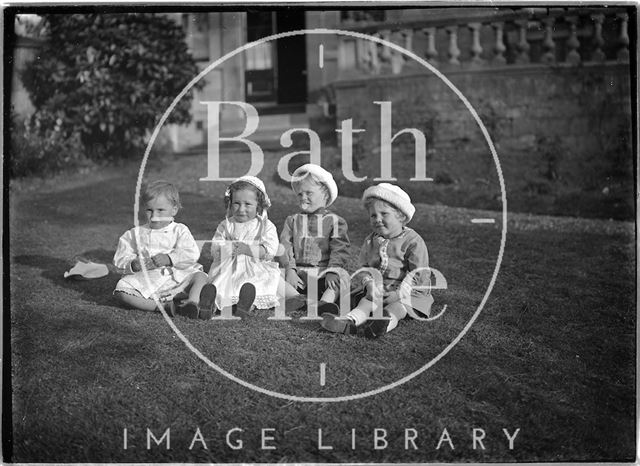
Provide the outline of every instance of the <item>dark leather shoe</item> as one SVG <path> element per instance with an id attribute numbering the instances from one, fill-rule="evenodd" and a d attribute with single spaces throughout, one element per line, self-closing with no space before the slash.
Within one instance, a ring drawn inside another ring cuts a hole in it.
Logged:
<path id="1" fill-rule="evenodd" d="M 200 293 L 198 308 L 199 313 L 198 317 L 203 320 L 209 320 L 212 318 L 215 311 L 215 302 L 217 291 L 215 285 L 211 284 L 205 284 L 202 289 Z"/>
<path id="2" fill-rule="evenodd" d="M 246 315 L 250 311 L 255 299 L 256 295 L 256 290 L 254 285 L 250 283 L 244 283 L 241 288 L 239 292 L 239 298 L 237 304 L 237 310 L 238 314 L 242 314 Z"/>
<path id="3" fill-rule="evenodd" d="M 325 313 L 321 315 L 323 319 L 321 323 L 322 328 L 330 332 L 335 333 L 339 333 L 353 335 L 357 334 L 357 328 L 354 322 L 349 318 L 340 318 L 336 315 L 328 313 Z"/>
<path id="4" fill-rule="evenodd" d="M 374 339 L 384 335 L 387 331 L 389 320 L 387 319 L 373 319 L 366 322 L 363 326 L 363 333 L 366 338 L 370 339 Z"/>
<path id="5" fill-rule="evenodd" d="M 176 308 L 176 314 L 192 319 L 197 319 L 199 314 L 198 307 L 194 302 L 188 302 L 183 305 Z"/>

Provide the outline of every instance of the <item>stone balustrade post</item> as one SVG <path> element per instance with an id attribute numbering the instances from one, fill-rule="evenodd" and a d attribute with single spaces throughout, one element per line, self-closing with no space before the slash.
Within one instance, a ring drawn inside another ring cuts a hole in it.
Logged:
<path id="1" fill-rule="evenodd" d="M 404 48 L 409 51 L 413 53 L 413 29 L 405 29 L 401 32 L 404 38 Z"/>
<path id="2" fill-rule="evenodd" d="M 404 65 L 404 56 L 399 50 L 393 49 L 391 53 L 391 65 L 393 74 L 400 74 Z M 402 36 L 402 33 L 398 31 L 394 31 L 392 34 L 392 43 L 399 45 L 399 37 Z"/>
<path id="3" fill-rule="evenodd" d="M 504 42 L 504 22 L 499 22 L 491 25 L 494 30 L 495 34 L 494 57 L 493 55 L 492 63 L 500 65 L 506 64 L 506 59 L 504 56 L 506 49 Z"/>
<path id="4" fill-rule="evenodd" d="M 468 24 L 468 28 L 472 31 L 472 36 L 471 55 L 472 53 L 471 62 L 472 65 L 480 65 L 485 61 L 481 58 L 481 54 L 483 50 L 480 41 L 480 31 L 482 24 L 479 22 L 473 22 Z"/>
<path id="5" fill-rule="evenodd" d="M 553 27 L 556 19 L 552 17 L 548 17 L 541 20 L 545 27 L 545 33 L 543 43 L 543 47 L 545 51 L 541 58 L 541 61 L 548 64 L 556 62 L 555 50 L 556 52 L 556 45 L 553 38 Z"/>
<path id="6" fill-rule="evenodd" d="M 423 31 L 427 37 L 427 48 L 425 54 L 425 56 L 430 63 L 433 64 L 437 63 L 438 59 L 438 53 L 436 47 L 436 27 L 430 27 L 428 28 L 424 28 Z"/>
<path id="7" fill-rule="evenodd" d="M 568 50 L 566 61 L 571 64 L 576 65 L 580 63 L 581 57 L 578 50 L 580 43 L 577 37 L 577 25 L 579 18 L 576 16 L 571 16 L 566 18 L 566 20 L 570 26 L 570 34 L 567 43 Z"/>
<path id="8" fill-rule="evenodd" d="M 379 56 L 379 45 L 377 42 L 369 41 L 369 51 L 371 62 L 371 69 L 374 74 L 380 74 L 381 70 L 381 66 Z M 379 34 L 376 34 L 375 37 L 379 38 Z"/>
<path id="9" fill-rule="evenodd" d="M 620 47 L 617 52 L 617 59 L 621 61 L 629 61 L 629 50 L 628 21 L 628 13 L 618 13 L 617 18 L 621 20 L 620 26 L 619 41 Z"/>
<path id="10" fill-rule="evenodd" d="M 389 46 L 383 44 L 382 51 L 379 57 L 383 60 L 381 61 L 389 62 L 391 59 L 391 50 Z M 388 42 L 391 42 L 391 31 L 389 30 L 382 30 L 380 33 L 382 39 Z"/>
<path id="11" fill-rule="evenodd" d="M 606 57 L 602 49 L 604 44 L 604 40 L 602 36 L 602 29 L 605 16 L 601 13 L 590 15 L 594 23 L 594 32 L 593 41 L 596 49 L 592 52 L 591 60 L 595 62 L 604 62 Z"/>
<path id="12" fill-rule="evenodd" d="M 338 66 L 340 70 L 352 69 L 354 64 L 350 57 L 349 51 L 354 43 L 354 41 L 343 38 L 341 38 L 338 43 Z"/>
<path id="13" fill-rule="evenodd" d="M 449 36 L 449 41 L 448 54 L 449 58 L 448 62 L 450 65 L 454 65 L 459 66 L 460 64 L 459 57 L 461 53 L 457 43 L 457 39 L 458 25 L 454 26 L 450 26 L 445 29 Z"/>
<path id="14" fill-rule="evenodd" d="M 529 63 L 530 59 L 529 55 L 530 45 L 527 40 L 528 19 L 516 20 L 515 23 L 518 27 L 518 31 L 519 39 L 517 46 L 518 54 L 516 58 L 516 63 L 521 64 Z"/>
<path id="15" fill-rule="evenodd" d="M 366 69 L 368 66 L 368 48 L 365 39 L 356 38 L 356 53 L 357 67 L 360 69 Z"/>

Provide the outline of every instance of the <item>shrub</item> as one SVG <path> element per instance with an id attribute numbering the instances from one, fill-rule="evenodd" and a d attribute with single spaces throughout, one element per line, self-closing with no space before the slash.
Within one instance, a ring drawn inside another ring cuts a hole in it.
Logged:
<path id="1" fill-rule="evenodd" d="M 62 119 L 46 111 L 40 111 L 28 119 L 22 119 L 13 114 L 10 123 L 10 133 L 11 137 L 8 156 L 8 164 L 9 176 L 13 178 L 54 173 L 67 168 L 73 168 L 87 163 L 83 147 L 78 133 L 66 134 L 61 129 Z"/>
<path id="2" fill-rule="evenodd" d="M 183 30 L 169 18 L 157 14 L 138 13 L 134 14 L 44 14 L 46 39 L 37 59 L 28 64 L 22 75 L 22 80 L 37 110 L 53 114 L 61 121 L 58 125 L 65 134 L 78 134 L 88 156 L 95 158 L 124 158 L 136 155 L 144 148 L 145 138 L 177 94 L 197 75 L 198 69 L 187 49 Z M 176 106 L 166 123 L 184 124 L 190 121 L 190 108 L 192 96 L 188 94 Z"/>

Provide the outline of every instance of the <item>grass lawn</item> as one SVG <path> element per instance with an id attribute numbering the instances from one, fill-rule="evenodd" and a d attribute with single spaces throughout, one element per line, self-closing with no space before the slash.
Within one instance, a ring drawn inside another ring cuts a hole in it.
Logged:
<path id="1" fill-rule="evenodd" d="M 120 308 L 111 294 L 118 276 L 82 282 L 64 280 L 63 273 L 76 253 L 106 262 L 111 261 L 119 235 L 131 227 L 137 165 L 13 186 L 10 198 L 10 312 L 13 462 L 375 462 L 632 461 L 635 456 L 636 367 L 635 228 L 631 223 L 511 215 L 501 271 L 484 310 L 460 342 L 433 367 L 392 390 L 354 401 L 313 403 L 276 398 L 248 389 L 212 370 L 186 347 L 160 314 Z M 436 310 L 448 305 L 442 318 L 428 323 L 405 321 L 387 337 L 372 341 L 322 332 L 317 323 L 294 320 L 278 323 L 261 314 L 238 322 L 204 322 L 175 318 L 174 323 L 198 350 L 224 370 L 264 389 L 306 397 L 333 397 L 360 393 L 385 386 L 417 370 L 443 351 L 470 321 L 490 282 L 500 244 L 500 223 L 498 214 L 419 204 L 412 227 L 424 236 L 434 266 L 448 279 L 448 289 L 435 291 Z M 187 224 L 197 239 L 209 239 L 223 215 L 224 182 L 198 183 L 206 168 L 203 155 L 154 161 L 147 178 L 168 178 L 180 184 L 183 206 L 177 220 Z M 279 229 L 294 206 L 291 190 L 273 181 L 275 154 L 268 154 L 263 176 L 274 205 L 269 215 Z M 358 199 L 340 198 L 334 208 L 348 221 L 354 255 L 369 230 Z M 170 443 L 147 447 L 147 428 L 158 438 L 170 427 Z M 243 174 L 241 160 L 223 160 L 222 174 Z M 497 218 L 496 224 L 472 224 L 469 219 L 481 216 Z M 320 385 L 320 365 L 326 364 L 326 384 Z M 510 436 L 520 428 L 510 450 L 504 428 Z M 483 442 L 473 444 L 473 428 Z M 322 429 L 322 445 L 318 446 L 318 429 Z"/>

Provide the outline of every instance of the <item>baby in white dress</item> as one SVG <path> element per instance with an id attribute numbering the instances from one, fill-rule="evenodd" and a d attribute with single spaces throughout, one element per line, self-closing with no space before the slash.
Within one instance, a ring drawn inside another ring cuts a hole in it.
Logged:
<path id="1" fill-rule="evenodd" d="M 157 308 L 155 297 L 159 300 L 165 300 L 188 287 L 195 274 L 202 271 L 202 266 L 197 263 L 200 253 L 198 246 L 187 226 L 173 221 L 181 206 L 177 189 L 173 184 L 165 181 L 156 181 L 144 187 L 140 200 L 147 220 L 146 224 L 130 229 L 121 236 L 113 261 L 115 265 L 125 273 L 117 284 L 114 293 L 124 304 L 143 310 L 152 311 Z"/>
<path id="2" fill-rule="evenodd" d="M 179 314 L 193 318 L 210 319 L 216 311 L 235 308 L 235 314 L 242 316 L 254 306 L 258 309 L 268 309 L 278 305 L 278 288 L 280 281 L 280 273 L 278 264 L 272 260 L 278 252 L 279 242 L 276 227 L 267 217 L 267 210 L 271 204 L 262 181 L 252 176 L 244 176 L 235 180 L 225 192 L 226 217 L 218 226 L 212 240 L 212 255 L 213 261 L 208 275 L 201 273 L 195 276 L 193 286 L 189 294 L 194 297 L 201 290 L 197 304 L 192 298 L 177 310 Z"/>

